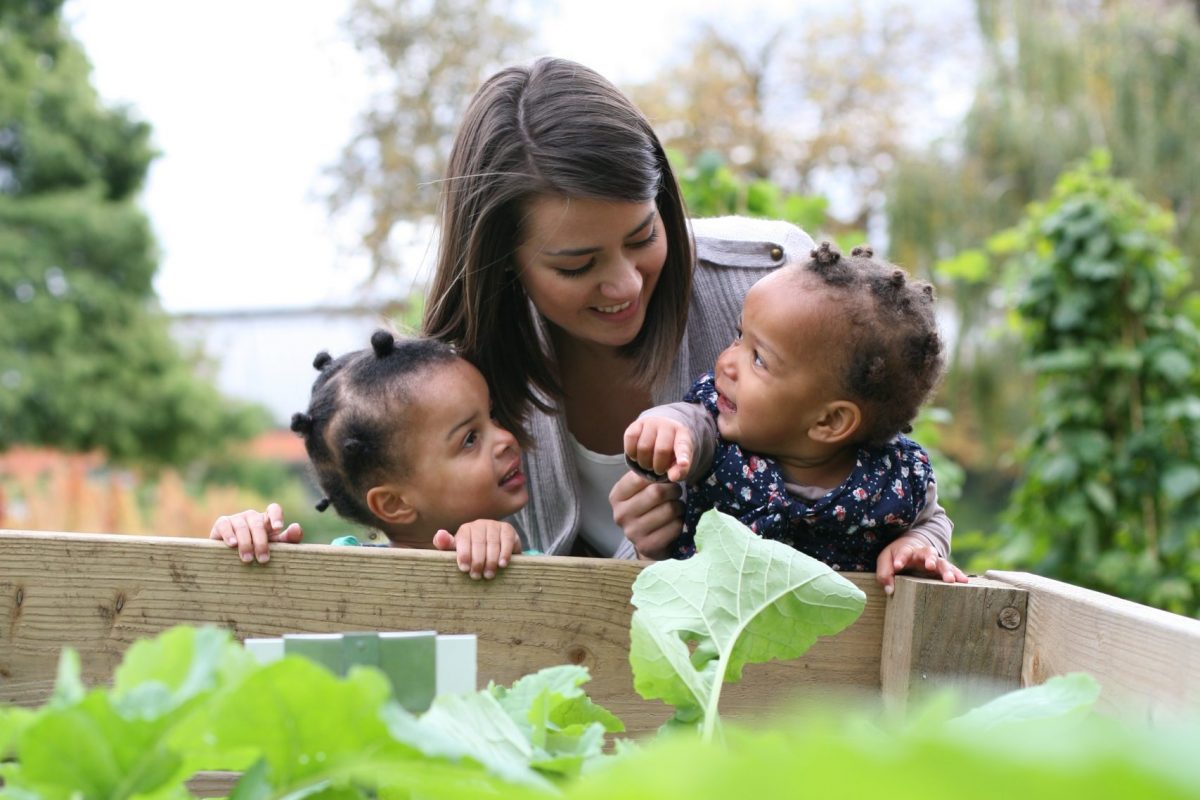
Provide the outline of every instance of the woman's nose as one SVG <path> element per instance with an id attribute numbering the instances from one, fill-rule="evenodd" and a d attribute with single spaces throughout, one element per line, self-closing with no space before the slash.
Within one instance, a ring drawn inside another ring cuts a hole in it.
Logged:
<path id="1" fill-rule="evenodd" d="M 606 297 L 618 300 L 626 300 L 640 293 L 644 278 L 632 260 L 622 257 L 619 262 L 613 265 L 611 274 L 607 275 L 601 285 L 601 293 Z"/>

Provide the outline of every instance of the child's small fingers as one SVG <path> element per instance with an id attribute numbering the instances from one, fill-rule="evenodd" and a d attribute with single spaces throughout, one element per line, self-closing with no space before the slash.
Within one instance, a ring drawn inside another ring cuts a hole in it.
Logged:
<path id="1" fill-rule="evenodd" d="M 690 462 L 692 447 L 691 437 L 687 435 L 681 434 L 676 437 L 675 450 L 675 462 L 685 470 L 690 466 Z"/>
<path id="2" fill-rule="evenodd" d="M 454 537 L 454 542 L 456 554 L 456 562 L 461 572 L 468 572 L 470 568 L 471 550 L 471 540 L 469 531 L 465 531 L 461 528 Z"/>
<path id="3" fill-rule="evenodd" d="M 278 536 L 278 541 L 295 544 L 302 541 L 303 537 L 303 531 L 302 526 L 298 523 L 292 523 Z"/>
<path id="4" fill-rule="evenodd" d="M 225 515 L 217 519 L 212 528 L 209 535 L 209 539 L 220 540 L 228 546 L 232 547 L 237 545 L 237 539 L 231 519 Z"/>
<path id="5" fill-rule="evenodd" d="M 265 512 L 270 524 L 269 530 L 275 532 L 282 532 L 284 529 L 284 517 L 282 507 L 277 503 L 269 503 Z"/>
<path id="6" fill-rule="evenodd" d="M 656 474 L 661 475 L 667 474 L 675 459 L 675 429 L 668 425 L 663 425 L 658 432 L 655 440 L 653 458 L 653 469 Z"/>
<path id="7" fill-rule="evenodd" d="M 966 575 L 957 567 L 947 560 L 943 560 L 942 576 L 944 581 L 950 583 L 955 583 L 959 582 L 966 583 L 967 581 Z"/>
<path id="8" fill-rule="evenodd" d="M 270 520 L 266 514 L 250 514 L 249 525 L 256 560 L 260 563 L 266 563 L 270 558 L 269 550 Z"/>
<path id="9" fill-rule="evenodd" d="M 879 584 L 884 587 L 886 592 L 889 585 L 892 581 L 896 566 L 891 555 L 886 550 L 877 557 L 876 574 L 876 579 Z"/>
<path id="10" fill-rule="evenodd" d="M 254 557 L 253 542 L 252 535 L 248 524 L 244 516 L 239 514 L 231 518 L 231 524 L 236 539 L 236 543 L 240 558 L 244 562 L 248 562 L 253 561 Z"/>
<path id="11" fill-rule="evenodd" d="M 471 529 L 470 540 L 470 575 L 472 579 L 479 579 L 483 576 L 487 555 L 487 533 L 483 526 L 477 526 Z"/>
<path id="12" fill-rule="evenodd" d="M 501 537 L 498 530 L 494 535 L 487 536 L 487 551 L 484 568 L 484 578 L 489 580 L 495 577 L 496 571 L 500 565 L 501 553 Z"/>
<path id="13" fill-rule="evenodd" d="M 638 457 L 638 444 L 644 424 L 642 420 L 637 420 L 628 426 L 624 434 L 623 441 L 624 451 L 626 456 L 636 461 Z"/>
<path id="14" fill-rule="evenodd" d="M 658 433 L 656 426 L 647 424 L 642 429 L 637 445 L 637 463 L 644 469 L 654 471 L 655 445 Z"/>

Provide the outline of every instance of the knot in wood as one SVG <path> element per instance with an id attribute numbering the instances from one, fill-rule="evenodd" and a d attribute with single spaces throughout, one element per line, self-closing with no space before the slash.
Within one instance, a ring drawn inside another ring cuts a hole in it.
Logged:
<path id="1" fill-rule="evenodd" d="M 568 661 L 572 664 L 579 665 L 583 664 L 587 657 L 588 653 L 587 649 L 580 645 L 574 645 L 569 648 L 567 652 Z"/>
<path id="2" fill-rule="evenodd" d="M 1022 620 L 1021 612 L 1016 608 L 1012 606 L 1008 606 L 1000 611 L 998 617 L 998 625 L 1003 628 L 1010 630 L 1014 630 L 1021 626 Z"/>

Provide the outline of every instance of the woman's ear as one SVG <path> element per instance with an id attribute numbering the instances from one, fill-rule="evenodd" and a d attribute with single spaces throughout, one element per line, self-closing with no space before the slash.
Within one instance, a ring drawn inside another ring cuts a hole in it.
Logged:
<path id="1" fill-rule="evenodd" d="M 404 488 L 396 484 L 390 484 L 374 487 L 368 490 L 366 497 L 366 503 L 371 512 L 380 520 L 389 524 L 408 525 L 415 521 L 417 514 L 417 510 L 411 503 Z"/>
<path id="2" fill-rule="evenodd" d="M 828 404 L 817 421 L 809 430 L 809 437 L 815 441 L 834 445 L 846 443 L 857 433 L 863 423 L 862 409 L 856 403 L 846 400 L 839 400 Z"/>

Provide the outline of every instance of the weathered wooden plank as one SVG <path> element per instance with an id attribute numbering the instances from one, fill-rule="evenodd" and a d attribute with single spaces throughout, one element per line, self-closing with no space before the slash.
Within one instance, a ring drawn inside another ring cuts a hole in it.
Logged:
<path id="1" fill-rule="evenodd" d="M 966 703 L 975 704 L 1020 687 L 1027 593 L 1010 585 L 972 576 L 969 584 L 948 584 L 939 580 L 901 576 L 896 579 L 896 592 L 887 604 L 881 658 L 881 685 L 885 706 L 902 711 L 910 699 L 919 697 L 930 688 L 954 685 L 962 692 Z"/>
<path id="2" fill-rule="evenodd" d="M 1090 673 L 1102 686 L 1098 709 L 1130 718 L 1166 719 L 1183 712 L 1194 715 L 1200 708 L 1200 620 L 1192 619 L 1028 573 L 989 571 L 986 577 L 1026 590 L 1029 594 L 1022 676 L 1023 685 L 1038 685 L 1053 676 L 1079 671 Z"/>
<path id="3" fill-rule="evenodd" d="M 667 716 L 666 706 L 641 700 L 633 691 L 628 652 L 631 584 L 643 565 L 598 559 L 519 557 L 494 581 L 472 581 L 457 571 L 450 553 L 309 545 L 275 546 L 268 565 L 243 565 L 220 543 L 194 539 L 0 531 L 0 701 L 32 705 L 44 701 L 51 689 L 60 648 L 69 644 L 80 653 L 85 682 L 107 682 L 128 645 L 176 624 L 214 624 L 228 628 L 240 638 L 298 632 L 434 629 L 444 633 L 475 633 L 479 640 L 479 679 L 506 683 L 537 669 L 563 663 L 583 663 L 594 678 L 587 688 L 593 698 L 619 715 L 635 734 L 655 729 Z M 793 695 L 816 696 L 839 690 L 878 693 L 884 598 L 870 574 L 846 575 L 869 595 L 864 617 L 842 634 L 819 642 L 800 661 L 749 666 L 741 683 L 722 694 L 722 712 L 729 716 L 778 708 Z"/>

